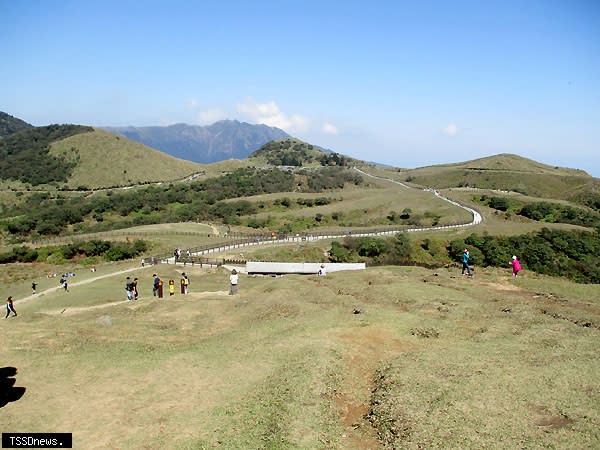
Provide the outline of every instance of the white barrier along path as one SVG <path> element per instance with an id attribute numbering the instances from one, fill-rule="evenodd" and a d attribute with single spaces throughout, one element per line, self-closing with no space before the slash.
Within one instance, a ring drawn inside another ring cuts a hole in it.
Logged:
<path id="1" fill-rule="evenodd" d="M 430 189 L 425 189 L 425 191 L 433 192 L 432 194 L 443 200 L 463 209 L 471 213 L 473 217 L 472 221 L 466 224 L 446 226 L 434 227 L 426 228 L 430 230 L 433 229 L 441 229 L 457 227 L 471 226 L 479 224 L 483 221 L 483 219 L 480 213 L 473 209 L 465 206 L 457 202 L 440 195 L 438 191 Z M 401 182 L 392 179 L 376 176 L 363 171 L 355 167 L 352 168 L 357 171 L 363 175 L 373 178 L 391 182 L 402 186 L 407 189 L 416 189 L 409 186 Z"/>
<path id="2" fill-rule="evenodd" d="M 192 253 L 193 256 L 201 256 L 207 254 L 216 253 L 249 246 L 281 244 L 298 242 L 298 243 L 315 241 L 326 239 L 337 239 L 344 236 L 337 234 L 333 235 L 317 235 L 289 236 L 270 239 L 256 239 L 248 242 L 232 244 L 220 244 L 215 247 Z M 431 231 L 472 226 L 482 223 L 483 219 L 479 212 L 469 207 L 463 205 L 455 201 L 440 195 L 437 190 L 429 189 L 424 189 L 441 199 L 467 211 L 472 214 L 472 221 L 462 224 L 410 228 L 402 231 L 394 230 L 374 232 L 352 232 L 352 237 L 380 236 L 394 235 L 400 232 L 408 232 Z M 365 176 L 386 181 L 397 184 L 406 189 L 417 189 L 398 181 L 373 175 L 354 167 L 353 169 Z M 174 257 L 162 259 L 162 262 L 170 264 L 175 263 Z"/>

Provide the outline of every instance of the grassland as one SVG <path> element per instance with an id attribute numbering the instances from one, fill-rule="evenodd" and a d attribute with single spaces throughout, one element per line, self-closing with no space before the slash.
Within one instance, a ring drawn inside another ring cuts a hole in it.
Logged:
<path id="1" fill-rule="evenodd" d="M 4 286 L 15 298 L 18 317 L 2 321 L 3 345 L 0 356 L 5 366 L 18 368 L 15 385 L 28 389 L 21 399 L 2 407 L 3 431 L 72 431 L 74 448 L 154 449 L 245 448 L 320 448 L 325 449 L 412 448 L 597 448 L 600 444 L 600 392 L 597 342 L 600 335 L 600 294 L 598 286 L 574 284 L 529 273 L 513 280 L 507 270 L 478 270 L 474 279 L 462 278 L 454 268 L 432 271 L 420 268 L 392 267 L 369 268 L 365 271 L 332 273 L 324 278 L 310 276 L 262 277 L 241 276 L 239 296 L 227 296 L 227 271 L 186 268 L 191 280 L 191 294 L 155 299 L 151 296 L 151 275 L 156 270 L 163 280 L 179 280 L 180 267 L 169 265 L 142 268 L 130 263 L 98 267 L 97 273 L 78 271 L 68 293 L 52 289 L 55 280 L 41 281 L 40 294 L 28 299 L 29 278 Z M 136 303 L 124 302 L 124 276 L 139 276 L 141 299 Z"/>
<path id="2" fill-rule="evenodd" d="M 201 171 L 201 166 L 195 163 L 174 158 L 164 153 L 149 148 L 143 145 L 96 128 L 93 132 L 80 134 L 54 143 L 51 147 L 51 154 L 64 157 L 68 160 L 76 159 L 78 163 L 72 176 L 69 180 L 68 186 L 72 188 L 83 186 L 90 188 L 100 188 L 114 186 L 122 186 L 151 181 L 168 181 L 182 178 Z"/>

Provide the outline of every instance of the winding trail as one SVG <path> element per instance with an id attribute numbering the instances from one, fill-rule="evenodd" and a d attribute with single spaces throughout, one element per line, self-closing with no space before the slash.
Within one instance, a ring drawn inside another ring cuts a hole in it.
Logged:
<path id="1" fill-rule="evenodd" d="M 253 245 L 269 245 L 293 242 L 302 242 L 336 238 L 341 237 L 338 235 L 306 235 L 301 237 L 297 236 L 276 239 L 262 240 L 256 240 L 238 244 L 226 245 L 220 244 L 214 248 L 206 249 L 200 252 L 193 253 L 194 257 L 208 253 L 218 253 L 236 248 Z M 429 189 L 424 189 L 424 191 L 430 192 L 439 198 L 465 210 L 471 213 L 473 218 L 469 223 L 454 225 L 450 225 L 408 229 L 404 232 L 411 232 L 440 230 L 479 225 L 483 220 L 481 214 L 475 210 L 443 196 L 436 190 Z M 75 282 L 70 284 L 71 287 L 92 283 L 98 280 L 143 269 L 143 267 L 133 267 L 135 268 L 126 269 L 92 277 L 82 281 Z M 385 181 L 399 185 L 406 189 L 419 189 L 407 185 L 399 181 L 370 174 L 358 168 L 354 167 L 353 169 L 365 176 Z M 60 286 L 56 286 L 19 299 L 19 303 L 25 303 L 44 296 L 45 294 L 56 291 L 63 288 Z M 129 303 L 127 300 L 87 307 L 72 308 L 68 308 L 69 311 L 84 311 L 92 309 L 97 309 Z M 351 234 L 358 237 L 367 236 L 389 235 L 398 233 L 398 229 L 389 231 L 356 233 Z M 168 264 L 176 264 L 173 256 L 160 260 Z M 214 225 L 210 225 L 214 233 L 218 235 L 218 230 Z M 223 294 L 219 291 L 213 293 L 209 292 L 205 293 L 206 295 L 213 294 Z M 209 264 L 205 267 L 212 267 Z"/>

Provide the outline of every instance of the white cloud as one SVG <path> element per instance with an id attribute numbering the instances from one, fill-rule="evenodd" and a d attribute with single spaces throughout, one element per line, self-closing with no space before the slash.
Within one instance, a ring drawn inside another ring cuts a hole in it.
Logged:
<path id="1" fill-rule="evenodd" d="M 225 112 L 218 108 L 214 108 L 199 112 L 197 116 L 197 122 L 202 125 L 209 125 L 214 123 L 219 120 L 225 119 L 227 117 Z"/>
<path id="2" fill-rule="evenodd" d="M 327 134 L 337 135 L 338 134 L 338 130 L 336 126 L 328 122 L 325 122 L 322 127 L 322 131 Z"/>
<path id="3" fill-rule="evenodd" d="M 309 119 L 301 115 L 295 114 L 287 114 L 280 110 L 277 104 L 273 101 L 265 103 L 259 103 L 249 99 L 244 103 L 237 105 L 237 111 L 247 116 L 255 122 L 282 129 L 290 133 L 303 132 L 309 131 L 310 123 Z"/>
<path id="4" fill-rule="evenodd" d="M 193 98 L 189 98 L 186 102 L 187 106 L 193 109 L 197 108 L 199 106 L 199 102 L 197 99 Z"/>
<path id="5" fill-rule="evenodd" d="M 459 130 L 459 129 L 456 124 L 451 124 L 447 126 L 441 131 L 446 135 L 452 137 L 458 134 Z"/>

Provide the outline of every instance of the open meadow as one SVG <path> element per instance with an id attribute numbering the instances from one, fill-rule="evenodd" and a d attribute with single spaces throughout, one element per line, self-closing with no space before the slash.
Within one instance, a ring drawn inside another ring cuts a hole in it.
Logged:
<path id="1" fill-rule="evenodd" d="M 27 389 L 21 399 L 0 405 L 3 432 L 72 432 L 74 449 L 199 449 L 206 448 L 247 449 L 538 448 L 580 449 L 600 447 L 600 362 L 597 345 L 600 334 L 600 288 L 596 285 L 583 285 L 526 272 L 515 280 L 506 269 L 477 269 L 474 278 L 462 277 L 458 268 L 378 267 L 360 271 L 330 273 L 327 277 L 291 275 L 281 277 L 241 276 L 238 296 L 228 296 L 228 270 L 166 265 L 142 268 L 132 262 L 98 266 L 96 273 L 77 268 L 68 293 L 58 289 L 54 280 L 43 281 L 32 297 L 27 276 L 2 287 L 5 294 L 14 296 L 17 316 L 2 321 L 1 367 L 16 367 L 15 386 Z M 184 269 L 191 278 L 190 294 L 153 298 L 151 290 L 152 274 L 155 270 L 166 284 L 172 278 L 179 292 L 179 276 Z M 139 277 L 140 300 L 125 302 L 124 277 Z M 16 270 L 8 264 L 1 271 Z M 20 274 L 32 269 L 23 265 Z"/>

